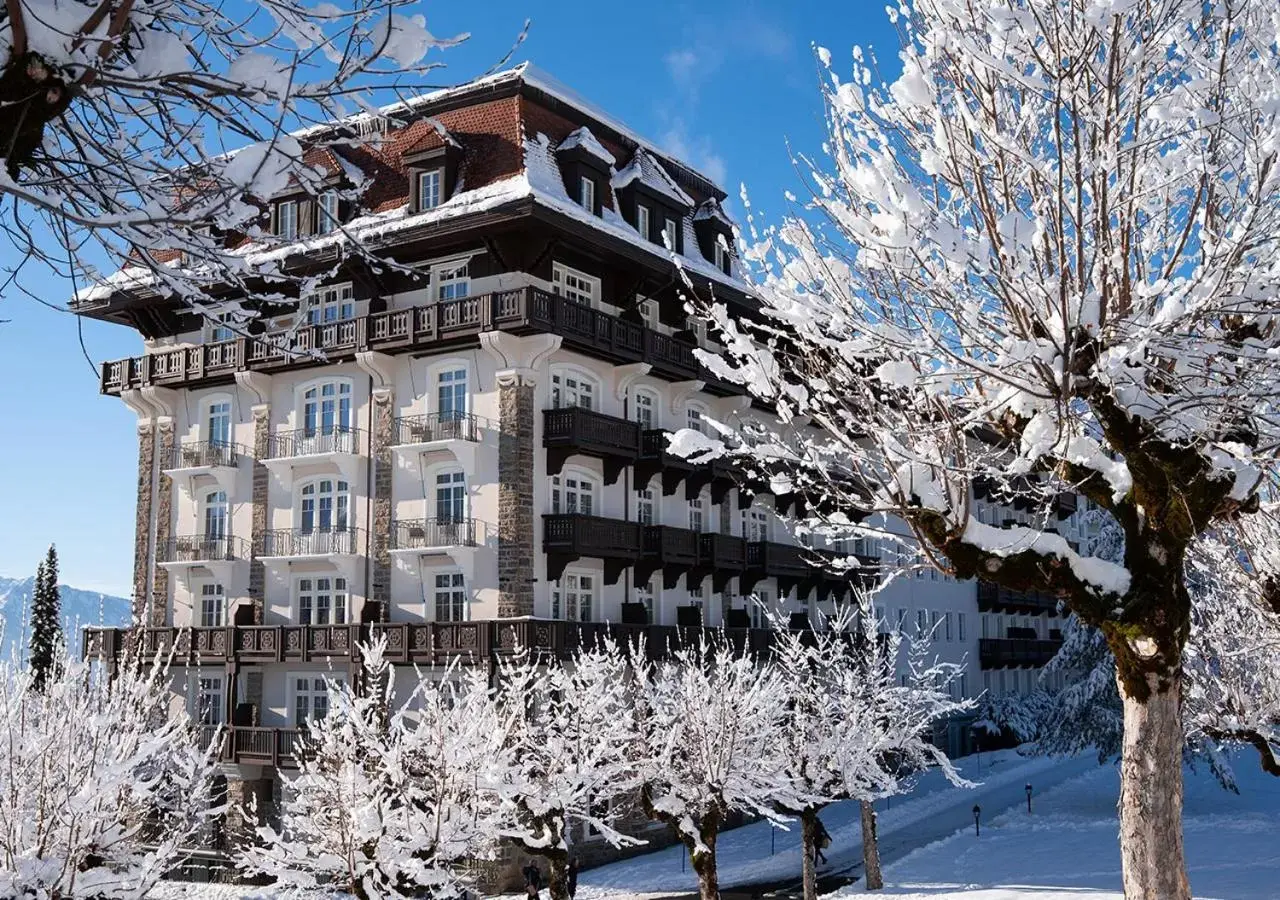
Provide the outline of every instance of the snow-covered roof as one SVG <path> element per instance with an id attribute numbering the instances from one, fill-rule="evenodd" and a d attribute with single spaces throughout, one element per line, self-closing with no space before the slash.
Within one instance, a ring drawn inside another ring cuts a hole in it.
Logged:
<path id="1" fill-rule="evenodd" d="M 693 207 L 695 202 L 671 177 L 658 161 L 645 148 L 639 148 L 628 165 L 617 173 L 612 180 L 612 186 L 616 189 L 622 188 L 638 180 L 647 187 L 685 207 Z"/>
<path id="2" fill-rule="evenodd" d="M 568 136 L 565 140 L 561 142 L 557 150 L 564 151 L 576 148 L 580 148 L 603 162 L 609 167 L 614 167 L 616 159 L 596 138 L 587 126 L 582 126 Z"/>
<path id="3" fill-rule="evenodd" d="M 726 215 L 720 202 L 715 197 L 709 198 L 699 205 L 693 216 L 694 222 L 708 219 L 716 221 L 732 231 L 734 225 L 731 219 Z"/>

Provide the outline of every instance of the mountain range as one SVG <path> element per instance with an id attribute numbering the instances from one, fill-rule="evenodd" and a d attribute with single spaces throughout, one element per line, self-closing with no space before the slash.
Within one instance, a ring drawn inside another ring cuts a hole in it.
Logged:
<path id="1" fill-rule="evenodd" d="M 78 655 L 81 647 L 78 630 L 83 627 L 101 625 L 112 626 L 127 625 L 131 619 L 129 599 L 91 591 L 86 591 L 66 585 L 59 585 L 63 626 L 71 654 Z M 34 586 L 34 577 L 16 579 L 0 576 L 0 653 L 0 658 L 9 658 L 15 644 L 26 642 L 25 624 L 28 617 Z"/>

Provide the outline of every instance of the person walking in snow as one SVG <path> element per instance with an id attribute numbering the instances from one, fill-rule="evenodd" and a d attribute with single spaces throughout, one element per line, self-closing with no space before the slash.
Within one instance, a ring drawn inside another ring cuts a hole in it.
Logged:
<path id="1" fill-rule="evenodd" d="M 526 895 L 529 900 L 538 900 L 540 895 L 541 881 L 541 872 L 532 860 L 521 870 L 525 880 L 525 889 Z"/>
<path id="2" fill-rule="evenodd" d="M 824 864 L 828 861 L 822 851 L 831 844 L 831 840 L 830 835 L 820 818 L 815 817 L 815 824 L 816 828 L 813 847 L 814 851 L 814 863 L 815 867 L 820 863 Z"/>

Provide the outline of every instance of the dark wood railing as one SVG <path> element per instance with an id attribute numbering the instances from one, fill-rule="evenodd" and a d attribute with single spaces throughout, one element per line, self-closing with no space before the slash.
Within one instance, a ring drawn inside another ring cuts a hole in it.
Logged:
<path id="1" fill-rule="evenodd" d="M 985 669 L 1017 667 L 1037 667 L 1044 666 L 1055 656 L 1062 645 L 1062 640 L 1045 640 L 1021 638 L 982 638 L 979 642 L 979 654 L 980 666 Z"/>
<path id="2" fill-rule="evenodd" d="M 187 441 L 174 448 L 167 467 L 173 469 L 208 467 L 237 467 L 240 456 L 245 452 L 233 443 L 217 441 Z"/>
<path id="3" fill-rule="evenodd" d="M 194 387 L 231 380 L 235 372 L 246 369 L 270 372 L 349 360 L 358 352 L 373 350 L 389 353 L 429 352 L 451 346 L 475 344 L 481 332 L 501 330 L 517 333 L 554 333 L 563 336 L 563 347 L 617 363 L 647 362 L 653 375 L 671 380 L 702 379 L 713 393 L 744 393 L 712 375 L 695 359 L 693 345 L 648 329 L 643 326 L 532 286 L 410 308 L 379 312 L 344 321 L 304 326 L 293 330 L 153 352 L 143 356 L 106 362 L 101 369 L 101 391 L 107 395 L 151 385 Z"/>
<path id="4" fill-rule="evenodd" d="M 544 410 L 543 444 L 548 447 L 562 445 L 599 450 L 634 458 L 639 450 L 639 426 L 635 422 L 579 407 Z"/>
<path id="5" fill-rule="evenodd" d="M 488 421 L 472 414 L 448 412 L 425 415 L 396 417 L 392 441 L 394 445 L 406 445 L 426 443 L 445 440 L 463 440 L 477 443 L 480 439 L 482 422 L 488 427 Z"/>
<path id="6" fill-rule="evenodd" d="M 484 540 L 483 523 L 473 519 L 449 519 L 431 518 L 392 521 L 390 549 L 426 549 L 444 547 L 476 546 Z"/>
<path id="7" fill-rule="evenodd" d="M 308 428 L 277 432 L 269 435 L 267 459 L 285 459 L 329 453 L 355 455 L 360 453 L 361 441 L 361 432 L 357 429 L 339 427 L 327 429 Z"/>
<path id="8" fill-rule="evenodd" d="M 1029 614 L 1056 613 L 1059 601 L 1056 596 L 1044 592 L 1034 591 L 1017 591 L 1008 589 L 987 581 L 980 580 L 977 585 L 977 601 L 980 612 L 1004 611 Z"/>
<path id="9" fill-rule="evenodd" d="M 805 556 L 813 552 L 808 548 L 769 541 L 758 541 L 746 544 L 746 566 L 767 576 L 790 578 L 803 578 L 814 574 L 814 567 Z"/>
<path id="10" fill-rule="evenodd" d="M 177 562 L 227 561 L 248 558 L 249 545 L 245 540 L 229 535 L 212 537 L 205 535 L 188 535 L 173 537 L 156 543 L 156 561 L 160 563 Z"/>
<path id="11" fill-rule="evenodd" d="M 254 554 L 259 557 L 282 557 L 332 555 L 356 555 L 360 550 L 360 530 L 353 528 L 337 530 L 272 529 L 262 532 Z"/>

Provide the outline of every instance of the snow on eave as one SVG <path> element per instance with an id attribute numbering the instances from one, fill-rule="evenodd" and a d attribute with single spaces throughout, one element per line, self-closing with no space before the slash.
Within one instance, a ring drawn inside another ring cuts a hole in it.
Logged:
<path id="1" fill-rule="evenodd" d="M 615 190 L 623 188 L 637 180 L 656 192 L 663 195 L 688 208 L 692 208 L 697 204 L 674 180 L 657 159 L 644 148 L 639 148 L 628 165 L 614 176 L 611 183 Z"/>
<path id="2" fill-rule="evenodd" d="M 731 230 L 735 227 L 733 222 L 724 211 L 721 203 L 717 198 L 711 197 L 698 206 L 693 215 L 694 222 L 710 219 L 718 221 Z"/>
<path id="3" fill-rule="evenodd" d="M 613 167 L 616 163 L 616 159 L 596 138 L 588 126 L 582 126 L 569 135 L 557 148 L 557 152 L 579 148 L 603 162 L 609 167 Z"/>

